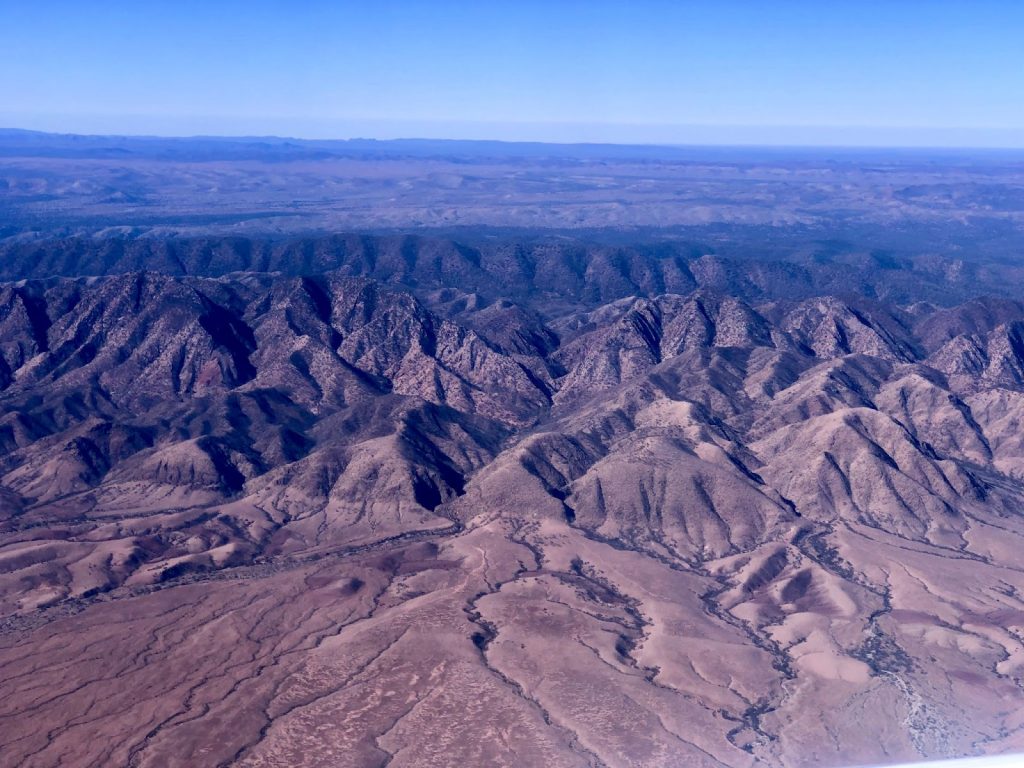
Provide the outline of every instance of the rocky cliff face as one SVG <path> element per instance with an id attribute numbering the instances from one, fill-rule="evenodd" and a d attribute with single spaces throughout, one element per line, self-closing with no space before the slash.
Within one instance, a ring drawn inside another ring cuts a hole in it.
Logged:
<path id="1" fill-rule="evenodd" d="M 0 753 L 5 764 L 254 765 L 834 765 L 1024 748 L 1024 578 L 1018 561 L 1024 538 L 1024 307 L 1011 300 L 974 300 L 950 307 L 710 288 L 712 264 L 607 269 L 601 258 L 543 257 L 507 247 L 485 254 L 441 248 L 431 257 L 438 272 L 466 279 L 465 290 L 430 284 L 421 270 L 430 253 L 397 240 L 387 248 L 360 246 L 364 267 L 323 272 L 318 249 L 295 255 L 294 275 L 254 272 L 210 278 L 134 270 L 105 277 L 30 279 L 0 288 L 0 684 Z M 500 267 L 553 288 L 546 301 L 500 298 L 488 279 Z M 270 252 L 249 252 L 244 266 L 272 267 Z M 221 250 L 172 254 L 217 264 Z M 405 288 L 360 275 L 398 273 Z"/>

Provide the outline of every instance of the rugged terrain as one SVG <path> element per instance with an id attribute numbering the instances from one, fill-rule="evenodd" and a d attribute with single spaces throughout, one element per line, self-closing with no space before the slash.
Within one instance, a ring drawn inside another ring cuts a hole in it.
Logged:
<path id="1" fill-rule="evenodd" d="M 575 146 L 459 142 L 83 137 L 0 130 L 0 766 L 845 766 L 1024 750 L 1024 350 L 1024 162 L 1020 153 Z"/>
<path id="2" fill-rule="evenodd" d="M 17 239 L 6 244 L 0 312 L 0 759 L 3 765 L 250 765 L 834 766 L 1024 750 L 1024 439 L 1024 303 L 974 294 L 1012 293 L 1016 272 L 949 258 L 879 264 L 880 254 L 821 261 L 731 259 L 686 251 L 505 242 L 488 248 L 433 239 L 352 237 L 304 241 Z"/>

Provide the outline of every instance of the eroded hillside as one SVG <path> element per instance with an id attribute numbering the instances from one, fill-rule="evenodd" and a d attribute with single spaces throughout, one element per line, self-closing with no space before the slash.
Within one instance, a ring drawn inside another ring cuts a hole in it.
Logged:
<path id="1" fill-rule="evenodd" d="M 820 766 L 1024 749 L 1024 518 L 1024 304 L 980 299 L 945 308 L 822 297 L 760 301 L 703 287 L 560 306 L 559 312 L 450 289 L 412 293 L 362 277 L 249 274 L 209 279 L 131 271 L 111 277 L 31 280 L 0 286 L 0 756 L 6 765 L 597 765 Z"/>

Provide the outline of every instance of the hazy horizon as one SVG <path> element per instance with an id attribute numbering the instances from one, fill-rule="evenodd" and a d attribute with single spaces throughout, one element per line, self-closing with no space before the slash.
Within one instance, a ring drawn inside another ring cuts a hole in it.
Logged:
<path id="1" fill-rule="evenodd" d="M 175 121 L 175 126 L 131 118 L 123 120 L 73 121 L 43 119 L 20 122 L 0 120 L 0 130 L 71 136 L 182 139 L 218 138 L 247 140 L 268 138 L 307 141 L 450 141 L 553 144 L 557 145 L 594 145 L 731 148 L 947 150 L 1024 150 L 1024 130 L 924 129 L 909 127 L 874 128 L 861 126 L 723 126 L 703 125 L 658 126 L 547 124 L 433 123 L 408 122 L 344 124 L 333 130 L 326 126 L 305 131 L 299 126 L 261 124 L 220 127 L 212 121 Z"/>

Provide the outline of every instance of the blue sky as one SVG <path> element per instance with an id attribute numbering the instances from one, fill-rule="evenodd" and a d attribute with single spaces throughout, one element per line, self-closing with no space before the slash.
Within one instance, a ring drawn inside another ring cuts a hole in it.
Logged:
<path id="1" fill-rule="evenodd" d="M 601 1 L 411 1 L 317 2 L 233 1 L 0 0 L 0 125 L 72 132 L 180 134 L 271 134 L 307 137 L 409 136 L 577 141 L 1024 146 L 1024 2 L 1004 0 L 835 0 Z"/>

